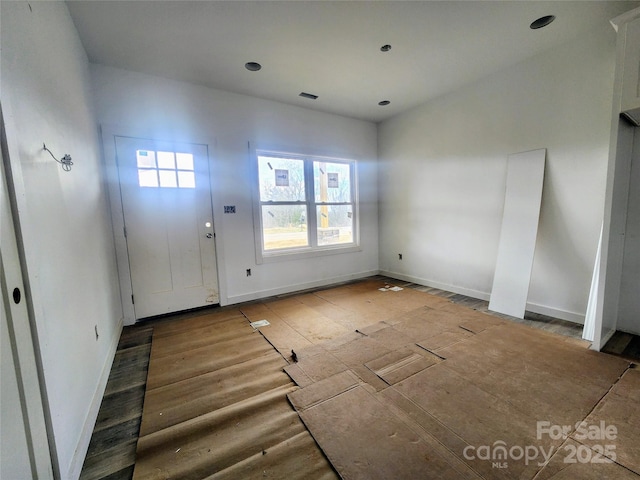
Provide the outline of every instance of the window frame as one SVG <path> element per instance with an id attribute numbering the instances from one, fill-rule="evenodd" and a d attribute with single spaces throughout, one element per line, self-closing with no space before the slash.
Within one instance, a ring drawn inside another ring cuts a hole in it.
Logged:
<path id="1" fill-rule="evenodd" d="M 305 149 L 276 148 L 259 146 L 251 149 L 254 199 L 253 203 L 255 248 L 257 264 L 288 260 L 354 252 L 361 251 L 359 233 L 359 199 L 357 185 L 357 179 L 358 159 L 352 156 L 335 155 L 313 152 L 299 153 Z M 260 194 L 260 181 L 259 158 L 262 156 L 298 160 L 303 160 L 305 188 L 305 201 L 262 201 Z M 269 250 L 264 250 L 264 237 L 262 211 L 264 205 L 303 205 L 306 209 L 307 231 L 307 246 L 303 246 Z M 315 195 L 314 162 L 339 163 L 349 165 L 351 202 L 316 202 Z M 318 245 L 317 225 L 318 227 L 317 208 L 322 205 L 352 205 L 352 242 L 346 243 L 323 245 Z"/>

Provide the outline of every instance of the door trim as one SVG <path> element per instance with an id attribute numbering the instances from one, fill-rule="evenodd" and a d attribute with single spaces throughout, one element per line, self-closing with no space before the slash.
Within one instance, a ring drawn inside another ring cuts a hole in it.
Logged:
<path id="1" fill-rule="evenodd" d="M 214 197 L 215 184 L 213 156 L 213 151 L 215 147 L 215 140 L 205 141 L 191 138 L 177 137 L 170 135 L 161 135 L 138 128 L 113 125 L 101 125 L 99 129 L 102 143 L 103 156 L 114 236 L 114 241 L 124 321 L 124 325 L 132 325 L 136 323 L 136 319 L 133 301 L 133 289 L 130 271 L 130 265 L 125 234 L 124 209 L 121 194 L 120 176 L 117 162 L 116 137 L 128 137 L 146 139 L 162 142 L 199 144 L 207 147 L 209 158 L 209 179 L 211 187 L 211 197 L 214 232 L 218 230 L 220 217 L 217 213 L 215 206 L 220 204 Z M 225 285 L 220 282 L 221 276 L 221 260 L 223 260 L 221 235 L 216 235 L 215 242 L 216 270 L 220 305 L 226 304 L 227 294 Z"/>
<path id="2" fill-rule="evenodd" d="M 16 147 L 9 139 L 13 138 L 13 127 L 10 110 L 7 103 L 0 104 L 0 213 L 2 220 L 0 257 L 2 264 L 1 272 L 3 287 L 1 293 L 5 300 L 2 315 L 6 314 L 12 351 L 14 358 L 20 399 L 23 410 L 31 467 L 34 478 L 53 478 L 60 475 L 51 426 L 42 365 L 38 346 L 37 331 L 34 321 L 32 298 L 30 287 L 25 281 L 24 252 L 18 232 L 17 219 L 20 205 L 18 199 L 24 188 Z M 16 287 L 20 289 L 22 299 L 18 302 L 13 301 L 13 291 Z"/>

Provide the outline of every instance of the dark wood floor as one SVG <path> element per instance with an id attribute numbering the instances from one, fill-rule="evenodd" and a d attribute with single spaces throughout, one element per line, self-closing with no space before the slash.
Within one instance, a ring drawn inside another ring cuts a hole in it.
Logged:
<path id="1" fill-rule="evenodd" d="M 640 364 L 640 337 L 638 336 L 623 332 L 616 332 L 603 348 L 603 352 L 619 356 Z"/>
<path id="2" fill-rule="evenodd" d="M 488 309 L 489 303 L 488 301 L 476 299 L 471 297 L 413 283 L 403 282 L 396 280 L 388 279 L 396 285 L 407 288 L 411 288 L 435 295 L 447 298 L 455 303 L 475 310 L 520 323 L 536 328 L 574 338 L 581 339 L 583 329 L 583 325 L 527 311 L 523 319 L 491 311 Z"/>
<path id="3" fill-rule="evenodd" d="M 144 325 L 124 327 L 107 384 L 105 392 L 80 478 L 84 480 L 100 479 L 117 480 L 132 479 L 136 448 L 140 426 L 147 376 L 153 327 Z"/>
<path id="4" fill-rule="evenodd" d="M 148 321 L 137 325 L 124 328 L 114 361 L 101 407 L 80 478 L 84 480 L 119 480 L 132 478 L 135 461 L 135 455 L 144 398 L 153 326 L 157 322 L 168 322 L 187 316 L 201 315 L 207 311 L 199 311 Z M 429 287 L 378 276 L 376 278 L 404 288 L 411 288 L 449 299 L 453 302 L 476 310 L 577 339 L 581 339 L 582 325 L 577 324 L 533 313 L 527 312 L 523 320 L 488 311 L 488 302 Z M 625 344 L 625 348 L 631 345 L 640 345 L 630 341 Z"/>

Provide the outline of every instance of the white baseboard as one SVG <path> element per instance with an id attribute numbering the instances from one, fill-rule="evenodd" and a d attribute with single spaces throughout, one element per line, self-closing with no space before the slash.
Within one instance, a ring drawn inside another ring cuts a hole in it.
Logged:
<path id="1" fill-rule="evenodd" d="M 288 285 L 271 289 L 267 289 L 240 295 L 232 296 L 228 297 L 226 305 L 231 305 L 248 301 L 256 300 L 273 296 L 311 289 L 349 281 L 367 277 L 379 274 L 378 270 L 367 271 L 335 277 L 326 278 L 301 284 Z"/>
<path id="2" fill-rule="evenodd" d="M 435 288 L 454 293 L 464 295 L 482 300 L 488 301 L 490 296 L 488 293 L 453 285 L 443 283 L 423 278 L 396 272 L 386 271 L 382 270 L 379 274 L 429 287 Z"/>
<path id="3" fill-rule="evenodd" d="M 591 345 L 590 349 L 598 351 L 601 351 L 602 349 L 615 333 L 617 331 L 614 329 L 610 329 L 612 330 L 609 330 L 602 336 L 600 340 L 600 344 L 598 346 L 594 341 Z"/>
<path id="4" fill-rule="evenodd" d="M 453 285 L 443 283 L 410 275 L 389 271 L 381 270 L 379 274 L 406 281 L 459 294 L 486 301 L 490 301 L 490 293 Z M 526 306 L 526 310 L 534 313 L 538 313 L 543 315 L 584 325 L 585 315 L 569 311 L 528 302 Z"/>
<path id="5" fill-rule="evenodd" d="M 621 332 L 626 333 L 631 335 L 640 336 L 640 331 L 627 328 L 628 327 L 621 327 L 617 326 L 615 330 Z"/>
<path id="6" fill-rule="evenodd" d="M 122 317 L 118 322 L 109 350 L 107 357 L 101 373 L 97 388 L 94 393 L 88 413 L 83 426 L 82 432 L 69 467 L 68 474 L 62 478 L 74 479 L 78 479 L 80 476 L 91 438 L 95 425 L 104 394 L 123 328 L 124 320 Z"/>
<path id="7" fill-rule="evenodd" d="M 585 314 L 580 314 L 578 313 L 545 306 L 528 302 L 525 310 L 532 312 L 567 321 L 579 324 L 584 325 L 585 319 Z"/>

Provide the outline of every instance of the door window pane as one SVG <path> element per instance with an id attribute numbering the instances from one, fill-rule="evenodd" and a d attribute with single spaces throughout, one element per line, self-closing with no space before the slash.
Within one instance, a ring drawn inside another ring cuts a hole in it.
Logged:
<path id="1" fill-rule="evenodd" d="M 157 154 L 157 158 L 158 168 L 165 169 L 176 169 L 175 160 L 175 156 L 173 152 L 168 152 L 159 151 Z"/>
<path id="2" fill-rule="evenodd" d="M 196 188 L 195 182 L 194 161 L 193 155 L 189 153 L 177 153 L 164 151 L 138 150 L 136 154 L 139 184 L 140 187 L 189 188 Z"/>
<path id="3" fill-rule="evenodd" d="M 193 155 L 189 153 L 176 153 L 177 167 L 178 170 L 188 170 L 193 171 L 194 169 Z"/>
<path id="4" fill-rule="evenodd" d="M 137 164 L 138 168 L 156 168 L 155 155 L 155 151 L 141 150 L 136 151 Z"/>
<path id="5" fill-rule="evenodd" d="M 158 179 L 157 170 L 153 169 L 138 169 L 139 186 L 144 187 L 158 187 Z"/>
<path id="6" fill-rule="evenodd" d="M 175 170 L 159 170 L 160 186 L 162 187 L 173 188 L 177 187 L 176 174 Z"/>
<path id="7" fill-rule="evenodd" d="M 195 188 L 195 176 L 193 171 L 178 171 L 178 184 L 179 188 Z"/>

